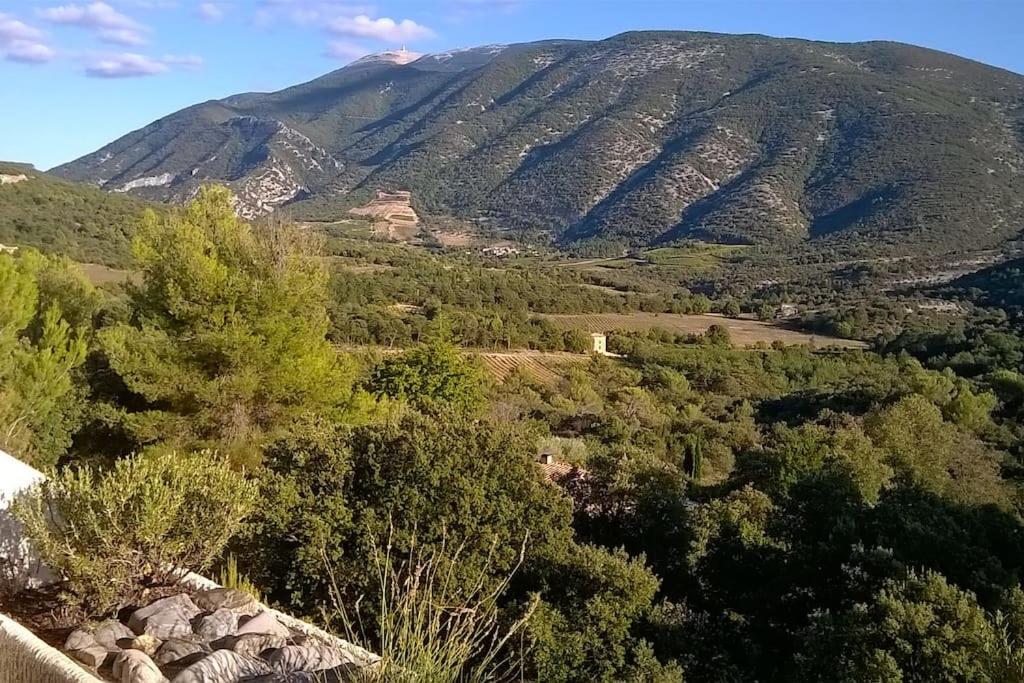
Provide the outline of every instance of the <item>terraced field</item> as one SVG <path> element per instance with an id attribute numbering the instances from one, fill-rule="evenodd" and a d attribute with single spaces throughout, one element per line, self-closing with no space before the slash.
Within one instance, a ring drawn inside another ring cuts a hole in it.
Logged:
<path id="1" fill-rule="evenodd" d="M 490 374 L 501 383 L 517 370 L 522 370 L 530 377 L 539 382 L 550 384 L 557 382 L 561 374 L 569 365 L 586 363 L 589 359 L 589 355 L 560 352 L 546 352 L 527 350 L 521 350 L 510 352 L 478 352 L 477 354 Z"/>
<path id="2" fill-rule="evenodd" d="M 751 319 L 736 319 L 715 315 L 692 315 L 636 312 L 621 314 L 537 314 L 564 329 L 577 329 L 587 332 L 611 332 L 615 330 L 640 331 L 660 329 L 683 334 L 701 334 L 714 324 L 722 325 L 728 329 L 735 345 L 751 346 L 759 342 L 771 343 L 777 341 L 792 345 L 812 344 L 816 347 L 836 346 L 843 348 L 867 348 L 866 343 L 821 335 L 813 335 L 793 330 L 774 324 Z"/>

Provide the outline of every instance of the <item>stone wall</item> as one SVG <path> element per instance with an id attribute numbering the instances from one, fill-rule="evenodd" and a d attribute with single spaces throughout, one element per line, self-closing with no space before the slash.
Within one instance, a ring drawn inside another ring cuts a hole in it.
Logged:
<path id="1" fill-rule="evenodd" d="M 11 501 L 18 493 L 45 479 L 45 475 L 0 450 L 0 569 L 4 570 L 0 590 L 8 590 L 51 582 L 54 578 L 32 553 L 22 534 L 21 527 L 8 511 Z M 60 651 L 48 645 L 17 622 L 0 613 L 0 683 L 100 683 L 100 679 L 96 678 Z M 346 659 L 359 667 L 370 666 L 380 660 L 376 655 L 306 622 L 275 610 L 260 606 L 280 623 L 289 629 L 343 652 Z M 205 576 L 189 573 L 181 583 L 187 591 L 207 590 L 220 587 Z"/>
<path id="2" fill-rule="evenodd" d="M 26 628 L 0 613 L 0 683 L 101 683 L 100 679 L 89 674 L 62 653 L 39 639 Z"/>

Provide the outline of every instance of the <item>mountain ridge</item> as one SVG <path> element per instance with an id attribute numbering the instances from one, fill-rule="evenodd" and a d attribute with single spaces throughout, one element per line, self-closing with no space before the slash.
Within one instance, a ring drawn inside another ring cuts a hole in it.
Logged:
<path id="1" fill-rule="evenodd" d="M 1024 222 L 1024 76 L 937 51 L 887 41 L 843 44 L 748 35 L 653 31 L 624 33 L 601 41 L 549 41 L 474 48 L 423 56 L 404 64 L 359 62 L 274 93 L 247 93 L 201 103 L 167 116 L 53 172 L 58 175 L 162 201 L 184 201 L 204 182 L 225 182 L 238 194 L 242 214 L 254 217 L 285 206 L 300 217 L 336 218 L 376 190 L 411 190 L 418 209 L 547 233 L 561 243 L 599 240 L 628 247 L 687 238 L 746 243 L 827 242 L 867 236 L 880 244 L 913 243 L 946 250 L 959 239 L 987 248 L 1016 237 Z"/>

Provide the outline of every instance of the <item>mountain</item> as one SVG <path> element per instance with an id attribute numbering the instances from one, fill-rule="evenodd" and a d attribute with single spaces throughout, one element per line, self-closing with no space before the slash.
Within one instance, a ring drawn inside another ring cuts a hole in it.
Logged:
<path id="1" fill-rule="evenodd" d="M 65 254 L 79 261 L 121 266 L 130 260 L 130 237 L 143 211 L 150 203 L 128 195 L 110 194 L 91 186 L 66 181 L 39 171 L 29 165 L 0 161 L 0 244 L 6 247 L 31 246 L 45 252 Z"/>
<path id="2" fill-rule="evenodd" d="M 151 199 L 182 201 L 206 181 L 226 182 L 238 193 L 241 213 L 254 216 L 286 205 L 298 217 L 336 217 L 377 190 L 411 190 L 418 211 L 489 220 L 489 224 L 547 231 L 560 242 L 597 239 L 616 245 L 641 245 L 692 237 L 724 242 L 787 244 L 863 240 L 875 246 L 900 244 L 935 252 L 998 246 L 1024 228 L 1024 77 L 944 53 L 896 43 L 836 44 L 759 36 L 677 32 L 633 32 L 598 41 L 551 41 L 455 51 L 408 60 L 395 55 L 364 59 L 312 81 L 274 93 L 251 93 L 203 103 L 170 115 L 53 171 L 60 176 Z"/>

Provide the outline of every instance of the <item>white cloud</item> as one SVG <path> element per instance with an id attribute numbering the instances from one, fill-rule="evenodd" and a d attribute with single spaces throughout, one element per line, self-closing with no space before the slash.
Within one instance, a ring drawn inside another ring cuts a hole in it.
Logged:
<path id="1" fill-rule="evenodd" d="M 7 14 L 0 12 L 0 48 L 6 60 L 24 63 L 39 64 L 51 61 L 56 57 L 56 51 L 43 41 L 43 32 Z"/>
<path id="2" fill-rule="evenodd" d="M 203 63 L 202 57 L 194 56 L 184 56 L 166 55 L 159 59 L 136 53 L 125 52 L 114 54 L 94 55 L 87 59 L 85 66 L 85 74 L 91 77 L 110 79 L 140 77 L 156 75 L 167 73 L 173 66 L 193 70 L 200 68 Z"/>
<path id="3" fill-rule="evenodd" d="M 88 60 L 85 67 L 86 75 L 99 78 L 124 78 L 154 75 L 167 72 L 170 67 L 161 61 L 137 53 L 122 53 L 118 54 L 97 56 Z"/>
<path id="4" fill-rule="evenodd" d="M 199 15 L 204 21 L 215 22 L 222 20 L 226 14 L 227 8 L 222 4 L 214 2 L 203 2 L 198 5 L 197 11 Z"/>
<path id="5" fill-rule="evenodd" d="M 204 66 L 204 61 L 202 57 L 195 55 L 183 55 L 179 56 L 173 55 L 165 55 L 162 59 L 163 63 L 172 66 L 176 66 L 191 70 L 198 70 Z"/>
<path id="6" fill-rule="evenodd" d="M 163 10 L 174 9 L 178 7 L 180 3 L 176 0 L 117 0 L 117 5 L 127 5 L 141 9 L 148 10 Z"/>
<path id="7" fill-rule="evenodd" d="M 254 16 L 254 23 L 261 28 L 266 28 L 283 21 L 300 26 L 322 27 L 330 20 L 344 16 L 352 16 L 362 14 L 373 15 L 377 9 L 371 4 L 354 3 L 341 0 L 261 0 L 259 8 Z"/>
<path id="8" fill-rule="evenodd" d="M 42 32 L 7 14 L 0 12 L 0 44 L 4 44 L 18 40 L 37 40 L 42 37 Z"/>
<path id="9" fill-rule="evenodd" d="M 396 43 L 412 42 L 419 39 L 429 38 L 435 35 L 433 30 L 410 19 L 404 19 L 398 22 L 388 17 L 383 17 L 372 19 L 364 14 L 353 17 L 339 17 L 328 22 L 328 30 L 337 35 L 372 39 L 385 42 Z"/>
<path id="10" fill-rule="evenodd" d="M 343 40 L 330 42 L 325 51 L 325 56 L 348 62 L 354 60 L 371 53 L 372 51 L 357 43 Z"/>
<path id="11" fill-rule="evenodd" d="M 56 51 L 43 43 L 24 40 L 17 40 L 12 42 L 6 47 L 4 56 L 7 60 L 17 62 L 32 64 L 43 64 L 51 61 L 57 56 Z"/>
<path id="12" fill-rule="evenodd" d="M 71 4 L 47 8 L 40 11 L 39 15 L 44 19 L 55 24 L 75 26 L 95 32 L 101 41 L 123 45 L 139 45 L 145 43 L 144 33 L 148 30 L 141 24 L 105 2 L 97 1 L 85 5 Z"/>
<path id="13" fill-rule="evenodd" d="M 136 46 L 143 45 L 147 42 L 140 32 L 129 29 L 103 29 L 98 33 L 98 37 L 104 42 L 118 45 L 129 46 Z"/>

